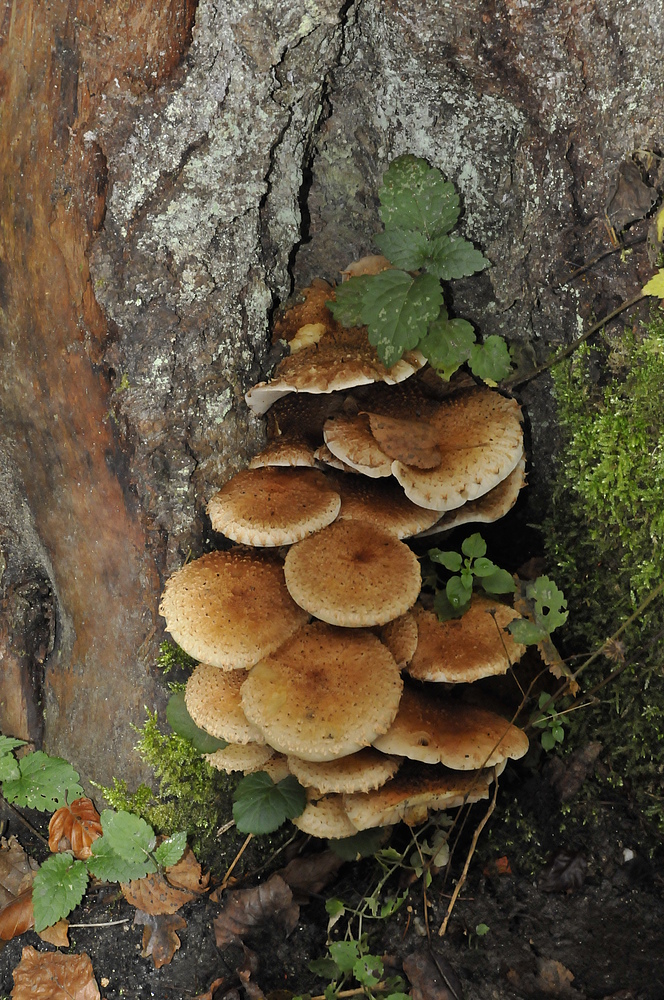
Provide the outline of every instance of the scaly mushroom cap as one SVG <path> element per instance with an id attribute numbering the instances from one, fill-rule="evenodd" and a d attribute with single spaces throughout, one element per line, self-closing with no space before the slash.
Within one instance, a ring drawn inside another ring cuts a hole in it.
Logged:
<path id="1" fill-rule="evenodd" d="M 173 638 L 190 656 L 216 667 L 229 670 L 249 667 L 274 650 L 307 621 L 308 616 L 290 597 L 285 584 L 282 563 L 272 555 L 239 549 L 209 553 L 183 567 L 167 581 L 159 609 Z"/>
<path id="2" fill-rule="evenodd" d="M 312 762 L 293 756 L 288 757 L 288 767 L 302 785 L 314 788 L 321 794 L 359 792 L 372 790 L 381 786 L 395 774 L 402 762 L 400 758 L 391 757 L 381 754 L 370 746 L 353 754 L 329 762 Z"/>
<path id="3" fill-rule="evenodd" d="M 349 820 L 359 830 L 395 824 L 402 820 L 414 824 L 425 820 L 429 809 L 434 810 L 453 808 L 488 797 L 488 787 L 493 778 L 493 770 L 458 773 L 440 766 L 434 767 L 407 763 L 397 775 L 377 790 L 366 793 L 347 794 L 343 796 L 344 807 Z"/>
<path id="4" fill-rule="evenodd" d="M 268 443 L 264 449 L 250 460 L 248 469 L 255 469 L 267 467 L 303 467 L 316 468 L 316 462 L 313 447 L 304 441 L 295 440 L 284 436 Z"/>
<path id="5" fill-rule="evenodd" d="M 341 501 L 338 493 L 334 490 L 321 472 L 313 469 L 293 469 L 265 467 L 240 472 L 212 497 L 207 508 L 213 528 L 235 541 L 256 546 L 278 546 L 292 544 L 323 528 L 335 519 L 340 509 Z"/>
<path id="6" fill-rule="evenodd" d="M 523 438 L 520 409 L 515 400 L 504 397 L 495 391 L 482 389 L 452 397 L 442 403 L 432 421 L 438 432 L 438 441 L 442 456 L 441 465 L 437 469 L 425 470 L 413 468 L 396 461 L 392 465 L 392 472 L 412 501 L 421 506 L 442 511 L 452 510 L 487 493 L 507 477 L 517 465 L 523 454 Z"/>
<path id="7" fill-rule="evenodd" d="M 380 639 L 387 647 L 394 657 L 400 669 L 410 663 L 416 651 L 418 643 L 418 628 L 417 619 L 414 612 L 410 611 L 381 627 L 377 632 Z"/>
<path id="8" fill-rule="evenodd" d="M 250 743 L 249 744 L 237 745 L 230 744 L 226 747 L 211 754 L 204 754 L 203 756 L 211 766 L 218 770 L 230 773 L 237 771 L 241 771 L 246 774 L 261 770 L 274 753 L 273 749 L 269 746 Z"/>
<path id="9" fill-rule="evenodd" d="M 264 743 L 262 733 L 246 719 L 240 703 L 240 689 L 247 677 L 247 670 L 224 671 L 207 664 L 199 664 L 188 679 L 185 692 L 185 706 L 195 724 L 218 739 L 222 739 L 232 744 Z"/>
<path id="10" fill-rule="evenodd" d="M 392 475 L 392 460 L 380 447 L 371 433 L 369 415 L 364 413 L 361 414 L 339 414 L 327 420 L 323 430 L 325 443 L 332 454 L 355 471 L 370 478 L 388 477 Z"/>
<path id="11" fill-rule="evenodd" d="M 519 493 L 526 481 L 525 472 L 526 461 L 524 452 L 515 469 L 500 483 L 480 498 L 467 502 L 460 507 L 445 514 L 430 528 L 419 533 L 418 538 L 424 538 L 448 531 L 463 524 L 471 522 L 491 523 L 505 516 L 512 508 L 518 499 Z"/>
<path id="12" fill-rule="evenodd" d="M 294 825 L 306 834 L 320 838 L 335 839 L 340 839 L 354 836 L 358 831 L 350 821 L 345 811 L 341 795 L 330 795 L 310 800 L 302 813 L 293 819 Z"/>
<path id="13" fill-rule="evenodd" d="M 251 670 L 241 692 L 242 705 L 247 718 L 260 729 L 270 746 L 284 753 L 315 761 L 326 761 L 357 752 L 388 729 L 397 712 L 402 688 L 399 670 L 389 652 L 372 633 L 337 629 L 319 622 L 303 628 L 277 651 L 264 659 Z"/>
<path id="14" fill-rule="evenodd" d="M 431 469 L 440 466 L 442 459 L 437 432 L 430 422 L 404 414 L 399 417 L 370 412 L 368 414 L 371 434 L 383 452 L 392 459 L 399 461 L 406 465 L 421 469 Z"/>
<path id="15" fill-rule="evenodd" d="M 419 608 L 412 609 L 418 628 L 418 644 L 407 669 L 416 680 L 454 683 L 471 682 L 484 677 L 506 673 L 510 666 L 518 662 L 525 651 L 525 646 L 517 643 L 505 629 L 510 622 L 521 617 L 514 609 L 485 595 L 473 594 L 469 609 L 459 618 L 440 622 L 434 612 Z"/>
<path id="16" fill-rule="evenodd" d="M 294 546 L 288 552 L 284 566 L 286 585 L 295 602 L 322 621 L 349 628 L 381 625 L 401 615 L 415 603 L 421 587 L 421 576 L 419 563 L 414 553 L 391 533 L 366 522 L 348 520 L 338 521 Z"/>
<path id="17" fill-rule="evenodd" d="M 529 745 L 525 733 L 494 712 L 439 695 L 429 685 L 425 689 L 405 688 L 396 719 L 386 734 L 374 740 L 374 746 L 384 753 L 400 755 L 429 764 L 441 763 L 454 770 L 474 770 L 495 765 L 508 758 L 517 759 L 526 753 Z"/>
<path id="18" fill-rule="evenodd" d="M 338 520 L 359 520 L 372 523 L 393 533 L 400 539 L 412 536 L 421 532 L 438 517 L 438 512 L 419 507 L 408 500 L 400 486 L 392 479 L 371 479 L 361 475 L 354 474 L 335 477 L 331 476 L 331 481 L 341 497 L 341 508 L 338 516 Z"/>

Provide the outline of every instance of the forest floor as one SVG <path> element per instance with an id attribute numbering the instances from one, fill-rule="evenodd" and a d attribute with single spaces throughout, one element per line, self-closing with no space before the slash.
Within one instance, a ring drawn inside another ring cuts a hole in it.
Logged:
<path id="1" fill-rule="evenodd" d="M 545 757 L 535 745 L 529 755 L 502 775 L 497 809 L 483 830 L 470 862 L 468 878 L 454 907 L 445 936 L 437 934 L 468 853 L 473 834 L 487 812 L 487 801 L 473 806 L 448 866 L 435 874 L 428 889 L 408 871 L 397 872 L 381 895 L 409 892 L 403 906 L 386 920 L 364 920 L 368 951 L 382 958 L 386 976 L 407 973 L 402 990 L 421 1000 L 661 1000 L 664 996 L 664 863 L 656 834 L 632 811 L 627 792 L 609 792 L 601 779 L 601 757 L 591 746 L 563 760 Z M 283 915 L 266 901 L 255 925 L 242 930 L 234 944 L 217 947 L 214 923 L 228 896 L 215 903 L 203 896 L 181 910 L 187 925 L 177 932 L 182 943 L 170 962 L 157 970 L 150 958 L 141 956 L 143 928 L 132 923 L 136 912 L 111 885 L 91 890 L 70 917 L 71 926 L 69 953 L 88 953 L 102 997 L 111 1000 L 130 997 L 181 1000 L 204 996 L 205 1000 L 285 1000 L 302 992 L 321 997 L 330 980 L 312 975 L 308 962 L 325 956 L 328 921 L 324 901 L 334 897 L 355 909 L 375 887 L 381 874 L 375 859 L 343 864 L 320 892 L 311 891 L 290 934 L 285 931 Z M 42 951 L 54 950 L 30 931 L 8 942 L 0 955 L 0 998 L 11 995 L 13 971 L 26 944 Z M 286 863 L 284 850 L 257 879 L 249 862 L 232 888 L 241 889 L 266 881 Z M 14 833 L 39 861 L 39 843 L 5 807 L 10 819 L 4 836 Z M 301 837 L 290 845 L 291 856 L 319 851 L 321 843 Z M 349 912 L 336 923 L 330 938 L 344 939 Z M 396 829 L 392 839 L 401 848 L 408 843 L 406 827 Z M 351 917 L 350 936 L 358 936 L 357 920 Z M 358 984 L 351 980 L 343 988 L 352 990 Z M 429 919 L 424 921 L 425 896 Z"/>

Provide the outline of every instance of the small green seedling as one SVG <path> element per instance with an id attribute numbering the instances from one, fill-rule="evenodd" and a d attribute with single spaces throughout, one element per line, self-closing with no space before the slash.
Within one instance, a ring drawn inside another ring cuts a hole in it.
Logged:
<path id="1" fill-rule="evenodd" d="M 478 343 L 472 325 L 465 319 L 450 319 L 444 304 L 444 292 L 441 282 L 469 276 L 485 268 L 489 262 L 467 240 L 450 234 L 457 224 L 460 212 L 459 198 L 453 184 L 445 180 L 438 169 L 430 167 L 424 159 L 407 154 L 394 160 L 383 176 L 379 214 L 385 230 L 374 237 L 374 241 L 393 266 L 378 274 L 353 277 L 336 289 L 335 301 L 327 303 L 336 320 L 345 326 L 367 325 L 369 342 L 375 346 L 380 359 L 388 368 L 397 363 L 406 351 L 418 349 L 446 381 L 462 364 L 467 363 L 476 376 L 493 385 L 509 373 L 511 364 L 508 348 L 502 337 L 490 336 Z"/>
<path id="2" fill-rule="evenodd" d="M 553 711 L 553 702 L 551 696 L 545 691 L 540 694 L 538 702 L 538 712 L 530 722 L 536 728 L 542 730 L 541 737 L 541 744 L 544 750 L 550 751 L 558 744 L 562 743 L 565 735 L 563 726 L 568 722 L 561 712 Z"/>
<path id="3" fill-rule="evenodd" d="M 535 644 L 546 638 L 557 628 L 566 622 L 568 616 L 567 603 L 563 593 L 549 577 L 542 576 L 526 586 L 526 597 L 532 604 L 532 620 L 521 618 L 510 623 L 508 627 L 511 634 L 516 641 L 525 645 Z"/>
<path id="4" fill-rule="evenodd" d="M 428 551 L 428 556 L 431 561 L 441 565 L 453 574 L 448 580 L 443 591 L 437 591 L 434 601 L 434 609 L 440 621 L 460 617 L 469 608 L 474 585 L 478 584 L 487 593 L 493 595 L 513 593 L 515 589 L 514 579 L 509 572 L 496 566 L 486 555 L 487 548 L 486 543 L 478 532 L 464 539 L 461 548 L 461 553 L 433 548 Z"/>

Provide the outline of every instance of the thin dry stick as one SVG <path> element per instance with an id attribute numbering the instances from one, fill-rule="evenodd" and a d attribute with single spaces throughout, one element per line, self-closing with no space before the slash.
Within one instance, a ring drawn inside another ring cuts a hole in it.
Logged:
<path id="1" fill-rule="evenodd" d="M 226 888 L 229 879 L 236 865 L 253 837 L 253 833 L 249 833 L 244 842 L 223 878 L 218 891 L 222 891 Z"/>
<path id="2" fill-rule="evenodd" d="M 343 997 L 341 998 L 356 996 L 364 994 L 366 995 L 366 988 L 364 987 L 357 988 L 336 992 L 334 997 Z M 381 981 L 370 987 L 372 991 L 388 990 L 388 983 Z M 311 998 L 311 1000 L 326 1000 L 325 995 L 319 995 Z"/>
<path id="3" fill-rule="evenodd" d="M 125 918 L 111 921 L 95 923 L 72 923 L 68 924 L 68 929 L 77 928 L 92 928 L 105 927 L 129 923 L 131 922 L 131 918 Z"/>
<path id="4" fill-rule="evenodd" d="M 449 921 L 457 899 L 466 880 L 471 861 L 476 849 L 477 844 L 482 831 L 492 814 L 496 806 L 498 787 L 498 781 L 496 777 L 494 780 L 494 790 L 493 797 L 488 809 L 475 831 L 462 873 L 458 881 L 447 909 L 445 917 L 438 932 L 439 936 L 443 937 L 446 932 Z"/>
<path id="5" fill-rule="evenodd" d="M 19 810 L 5 800 L 5 805 L 14 813 L 21 823 L 23 823 L 30 832 L 40 840 L 44 845 L 48 846 L 48 840 L 44 838 L 34 826 L 21 814 Z"/>

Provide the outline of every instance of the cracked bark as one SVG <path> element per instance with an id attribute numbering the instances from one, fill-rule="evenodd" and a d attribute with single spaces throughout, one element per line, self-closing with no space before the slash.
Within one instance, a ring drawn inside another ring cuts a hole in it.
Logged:
<path id="1" fill-rule="evenodd" d="M 1 173 L 8 179 L 0 198 L 0 288 L 5 499 L 0 504 L 0 541 L 5 561 L 0 650 L 32 691 L 30 678 L 44 678 L 21 722 L 38 738 L 42 708 L 46 747 L 70 757 L 88 778 L 139 777 L 129 722 L 141 723 L 144 707 L 163 703 L 151 666 L 162 629 L 156 610 L 162 579 L 187 556 L 213 544 L 203 507 L 211 495 L 262 443 L 262 423 L 247 414 L 242 393 L 269 365 L 268 327 L 275 306 L 316 274 L 333 279 L 348 260 L 370 250 L 380 174 L 391 157 L 407 150 L 425 156 L 458 185 L 464 202 L 463 228 L 493 262 L 489 273 L 454 285 L 452 306 L 485 333 L 506 334 L 520 358 L 542 360 L 550 346 L 571 340 L 581 319 L 632 295 L 649 268 L 644 255 L 603 263 L 590 293 L 568 281 L 569 261 L 582 262 L 607 244 L 604 209 L 618 166 L 638 148 L 662 152 L 662 0 L 588 0 L 569 5 L 419 0 L 198 0 L 147 0 L 126 24 L 125 4 L 76 0 L 13 0 L 0 13 L 0 86 L 8 122 L 0 141 Z M 545 385 L 525 389 L 533 436 L 532 502 L 523 522 L 546 503 L 547 463 L 555 443 L 555 417 Z M 24 594 L 33 594 L 37 617 L 26 615 Z"/>

